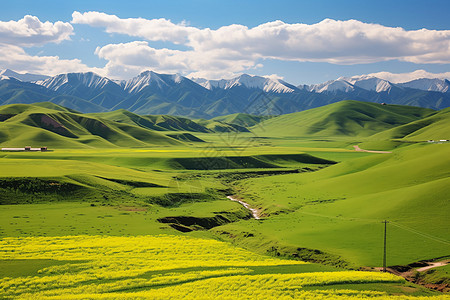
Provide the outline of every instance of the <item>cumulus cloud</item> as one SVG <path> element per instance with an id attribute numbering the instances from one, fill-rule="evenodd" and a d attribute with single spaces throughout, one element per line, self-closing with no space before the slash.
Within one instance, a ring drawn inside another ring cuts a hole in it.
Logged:
<path id="1" fill-rule="evenodd" d="M 57 56 L 33 56 L 26 53 L 23 48 L 17 46 L 2 44 L 0 42 L 0 65 L 4 68 L 8 68 L 20 72 L 22 71 L 27 72 L 50 75 L 54 75 L 62 73 L 73 72 L 80 72 L 93 71 L 100 74 L 104 74 L 103 70 L 89 67 L 85 65 L 78 59 L 69 60 L 61 59 Z"/>
<path id="2" fill-rule="evenodd" d="M 436 78 L 443 79 L 450 79 L 450 72 L 438 73 L 431 73 L 424 70 L 416 70 L 416 71 L 405 73 L 398 73 L 382 72 L 372 73 L 367 75 L 387 80 L 393 83 L 399 83 L 408 82 L 416 79 L 427 78 L 432 79 Z"/>
<path id="3" fill-rule="evenodd" d="M 240 59 L 251 60 L 268 58 L 282 60 L 321 62 L 337 64 L 349 64 L 370 63 L 396 59 L 416 63 L 450 63 L 450 30 L 429 30 L 425 29 L 408 31 L 399 27 L 388 27 L 377 24 L 369 24 L 354 20 L 342 21 L 327 19 L 315 24 L 288 24 L 281 21 L 268 22 L 252 28 L 236 24 L 221 27 L 214 30 L 209 28 L 201 29 L 181 24 L 175 24 L 165 19 L 156 19 L 148 20 L 140 18 L 121 19 L 117 16 L 96 12 L 74 12 L 72 22 L 105 28 L 107 32 L 121 33 L 151 41 L 169 41 L 185 45 L 204 56 L 221 51 L 221 59 Z"/>
<path id="4" fill-rule="evenodd" d="M 180 44 L 185 43 L 188 36 L 199 30 L 197 28 L 185 26 L 185 23 L 175 24 L 168 20 L 163 18 L 150 20 L 141 18 L 137 18 L 121 19 L 116 16 L 98 12 L 86 12 L 82 14 L 76 11 L 72 15 L 72 23 L 79 24 L 87 24 L 94 27 L 100 27 L 105 28 L 107 33 L 114 33 L 125 34 L 131 36 L 144 38 L 150 41 L 169 41 Z"/>
<path id="5" fill-rule="evenodd" d="M 61 59 L 57 56 L 42 56 L 42 51 L 35 55 L 30 55 L 23 49 L 29 47 L 40 46 L 50 43 L 60 43 L 61 41 L 68 40 L 73 33 L 73 28 L 71 24 L 59 21 L 52 23 L 47 21 L 42 23 L 38 17 L 27 15 L 20 20 L 4 22 L 0 20 L 0 67 L 7 68 L 20 72 L 27 72 L 53 75 L 70 72 L 81 72 L 92 71 L 106 75 L 102 69 L 94 68 L 90 68 L 84 64 L 78 59 Z"/>
<path id="6" fill-rule="evenodd" d="M 284 77 L 277 74 L 272 74 L 268 75 L 261 76 L 263 77 L 274 80 L 284 80 Z"/>
<path id="7" fill-rule="evenodd" d="M 33 46 L 40 46 L 49 43 L 58 43 L 64 40 L 68 40 L 73 33 L 73 28 L 71 24 L 59 21 L 54 23 L 48 22 L 42 22 L 35 16 L 26 15 L 25 17 L 18 21 L 12 21 L 4 22 L 0 21 L 0 43 L 26 47 Z"/>
<path id="8" fill-rule="evenodd" d="M 108 61 L 104 71 L 110 76 L 114 78 L 125 78 L 133 76 L 140 72 L 150 69 L 160 73 L 179 73 L 191 77 L 204 77 L 212 79 L 221 78 L 227 76 L 234 76 L 237 72 L 254 67 L 255 65 L 254 61 L 238 59 L 228 60 L 221 58 L 222 54 L 220 50 L 216 51 L 211 51 L 207 57 L 201 53 L 194 51 L 183 51 L 164 48 L 160 49 L 153 48 L 145 41 L 134 41 L 134 42 L 115 44 L 110 44 L 96 49 L 95 54 Z"/>

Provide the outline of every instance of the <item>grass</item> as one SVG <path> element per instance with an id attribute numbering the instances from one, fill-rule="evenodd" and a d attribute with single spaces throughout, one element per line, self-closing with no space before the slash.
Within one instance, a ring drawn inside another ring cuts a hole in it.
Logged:
<path id="1" fill-rule="evenodd" d="M 295 113 L 283 115 L 278 117 L 269 119 L 259 124 L 253 128 L 255 133 L 264 136 L 323 136 L 330 137 L 343 136 L 350 137 L 354 136 L 362 137 L 366 137 L 391 128 L 418 120 L 432 113 L 433 110 L 416 107 L 412 107 L 396 105 L 383 106 L 375 103 L 368 103 L 348 100 L 335 103 L 326 106 Z"/>
<path id="2" fill-rule="evenodd" d="M 380 140 L 395 139 L 405 141 L 422 141 L 433 140 L 450 139 L 450 134 L 448 130 L 450 123 L 449 115 L 450 113 L 450 109 L 447 108 L 433 114 L 425 118 L 400 126 L 391 129 L 376 135 L 372 138 Z"/>
<path id="3" fill-rule="evenodd" d="M 198 170 L 198 156 L 208 155 L 204 147 L 179 147 L 152 149 L 108 149 L 100 152 L 94 149 L 59 150 L 45 153 L 3 153 L 0 159 L 2 181 L 14 178 L 40 178 L 43 182 L 76 185 L 85 204 L 79 203 L 80 197 L 56 196 L 43 190 L 24 190 L 7 195 L 4 184 L 1 199 L 23 199 L 22 203 L 39 201 L 51 207 L 50 200 L 60 202 L 71 200 L 76 205 L 88 205 L 84 209 L 94 211 L 102 205 L 120 205 L 145 208 L 148 214 L 155 210 L 159 212 L 167 209 L 165 214 L 156 213 L 149 219 L 156 224 L 142 226 L 142 230 L 130 230 L 129 234 L 172 231 L 166 224 L 162 231 L 157 229 L 162 225 L 155 220 L 166 216 L 187 215 L 199 217 L 200 207 L 210 207 L 208 218 L 214 216 L 214 205 L 225 199 L 225 193 L 236 193 L 253 206 L 261 209 L 268 219 L 263 222 L 243 221 L 222 226 L 211 231 L 226 231 L 237 237 L 229 240 L 249 248 L 269 253 L 272 246 L 285 247 L 287 251 L 298 248 L 319 249 L 340 261 L 339 257 L 354 266 L 379 264 L 380 221 L 387 218 L 414 230 L 439 237 L 446 236 L 445 216 L 447 212 L 445 203 L 448 181 L 446 153 L 448 145 L 419 145 L 396 149 L 394 154 L 383 155 L 357 152 L 341 148 L 321 148 L 322 141 L 305 141 L 306 147 L 296 140 L 298 146 L 271 146 L 246 148 L 236 157 L 236 149 L 218 145 L 210 159 L 222 160 L 230 158 L 236 169 L 232 174 L 238 174 L 246 170 L 250 175 L 234 176 L 230 182 L 227 170 Z M 391 251 L 390 264 L 402 264 L 442 255 L 446 248 L 434 240 L 432 249 L 427 248 L 421 237 L 393 226 L 390 238 L 407 247 L 401 251 Z M 4 228 L 23 228 L 16 232 L 8 229 L 2 236 L 51 232 L 58 233 L 52 222 L 39 224 L 43 231 L 31 230 L 37 223 L 27 226 L 29 219 L 15 218 L 5 217 Z M 58 234 L 95 234 L 103 230 L 95 225 L 93 229 L 77 225 L 101 220 L 116 228 L 114 218 L 108 217 L 101 219 L 101 213 L 76 217 L 69 223 L 76 228 L 72 231 L 67 227 Z M 342 162 L 317 172 L 272 176 L 256 173 L 261 172 L 329 165 L 331 161 Z M 200 200 L 189 213 L 173 211 L 179 204 Z M 166 209 L 156 205 L 168 200 L 172 201 Z M 246 165 L 243 157 L 259 164 Z M 243 238 L 249 231 L 256 239 Z M 183 198 L 183 192 L 199 196 Z M 105 233 L 118 233 L 116 229 L 105 229 Z M 266 242 L 266 247 L 260 247 L 261 240 Z M 232 207 L 239 208 L 238 203 L 231 203 Z M 124 215 L 112 214 L 122 220 Z M 425 222 L 433 216 L 434 223 Z M 90 202 L 98 206 L 94 208 L 89 207 Z M 129 220 L 116 222 L 123 225 Z M 218 238 L 224 238 L 223 234 L 217 233 Z M 49 216 L 48 219 L 64 220 Z M 423 246 L 416 249 L 417 242 Z M 140 216 L 135 219 L 144 222 Z"/>
<path id="4" fill-rule="evenodd" d="M 426 271 L 425 274 L 421 274 L 418 276 L 420 279 L 422 281 L 429 284 L 433 284 L 440 285 L 445 284 L 448 286 L 450 283 L 450 265 L 445 265 L 447 266 L 443 266 L 431 269 Z"/>
<path id="5" fill-rule="evenodd" d="M 246 127 L 249 127 L 254 126 L 264 120 L 271 118 L 271 116 L 258 116 L 242 113 L 237 113 L 229 115 L 216 117 L 211 120 L 215 120 L 238 125 Z"/>
<path id="6" fill-rule="evenodd" d="M 13 205 L 3 205 L 0 214 L 0 237 L 25 236 L 51 236 L 84 234 L 91 235 L 138 235 L 170 233 L 175 234 L 181 234 L 166 224 L 159 223 L 156 219 L 172 216 L 192 216 L 200 218 L 214 217 L 220 210 L 238 214 L 245 211 L 239 204 L 225 200 L 194 203 L 186 203 L 176 207 L 162 207 L 154 205 L 141 206 L 131 203 L 116 204 L 112 206 L 86 202 L 69 202 Z M 210 233 L 206 231 L 191 232 L 190 235 L 211 237 Z"/>
<path id="7" fill-rule="evenodd" d="M 123 123 L 66 110 L 60 109 L 56 106 L 16 105 L 8 105 L 0 108 L 0 115 L 9 117 L 0 123 L 0 127 L 2 134 L 0 136 L 0 145 L 4 147 L 16 147 L 19 145 L 27 145 L 31 142 L 38 144 L 44 144 L 49 147 L 58 148 L 89 148 L 94 147 L 98 148 L 123 147 L 147 147 L 151 145 L 158 146 L 178 145 L 182 143 L 175 139 L 153 130 L 133 124 Z"/>
<path id="8" fill-rule="evenodd" d="M 389 265 L 399 264 L 446 255 L 448 251 L 448 244 L 442 243 L 438 239 L 445 240 L 449 233 L 447 224 L 448 208 L 446 201 L 448 194 L 450 162 L 443 153 L 449 152 L 449 145 L 442 144 L 400 149 L 392 154 L 382 155 L 378 154 L 347 161 L 314 173 L 295 174 L 243 180 L 238 186 L 238 195 L 253 206 L 261 209 L 267 220 L 249 224 L 237 223 L 224 226 L 223 231 L 235 232 L 240 230 L 253 233 L 286 245 L 299 245 L 314 249 L 326 249 L 330 253 L 335 254 L 357 265 L 380 266 L 382 230 L 381 221 L 387 219 L 394 222 L 390 227 L 389 241 L 390 249 L 388 256 Z"/>

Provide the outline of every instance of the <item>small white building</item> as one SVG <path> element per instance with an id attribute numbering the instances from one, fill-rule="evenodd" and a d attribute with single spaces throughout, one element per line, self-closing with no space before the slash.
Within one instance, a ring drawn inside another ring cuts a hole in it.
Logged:
<path id="1" fill-rule="evenodd" d="M 44 152 L 48 150 L 47 147 L 32 148 L 31 146 L 26 146 L 23 148 L 1 148 L 1 151 L 12 152 L 20 152 L 31 151 L 38 152 L 36 151 Z"/>

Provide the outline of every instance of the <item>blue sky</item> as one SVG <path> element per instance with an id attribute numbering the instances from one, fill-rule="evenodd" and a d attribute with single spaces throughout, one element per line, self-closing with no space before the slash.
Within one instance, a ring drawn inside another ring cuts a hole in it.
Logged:
<path id="1" fill-rule="evenodd" d="M 440 77 L 446 77 L 450 69 L 450 19 L 448 15 L 450 0 L 412 1 L 397 0 L 357 1 L 208 1 L 204 0 L 190 1 L 30 1 L 16 0 L 3 4 L 0 13 L 0 54 L 5 58 L 0 60 L 0 69 L 10 68 L 20 72 L 46 73 L 52 75 L 58 73 L 91 70 L 107 77 L 128 79 L 145 69 L 152 69 L 158 72 L 177 73 L 193 77 L 228 78 L 241 73 L 278 76 L 293 84 L 309 84 L 322 82 L 340 77 L 383 72 L 388 79 L 400 78 L 390 74 L 402 73 L 406 79 L 411 71 L 424 70 L 420 74 L 436 73 Z M 31 34 L 27 33 L 32 26 L 42 26 Z M 26 15 L 37 17 L 40 23 L 32 19 L 23 20 Z M 74 12 L 79 12 L 77 20 L 73 17 Z M 423 28 L 428 29 L 425 33 L 418 31 Z M 234 23 L 241 27 L 231 27 Z M 283 23 L 270 23 L 278 20 Z M 97 12 L 90 15 L 85 12 Z M 166 19 L 156 23 L 157 19 Z M 333 21 L 324 22 L 325 18 Z"/>

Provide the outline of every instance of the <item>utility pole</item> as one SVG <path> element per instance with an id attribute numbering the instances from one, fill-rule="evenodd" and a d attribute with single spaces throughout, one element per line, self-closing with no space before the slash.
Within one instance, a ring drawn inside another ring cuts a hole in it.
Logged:
<path id="1" fill-rule="evenodd" d="M 390 223 L 386 220 L 385 220 L 381 223 L 384 223 L 384 244 L 383 261 L 383 272 L 386 272 L 386 239 L 387 227 L 387 223 Z"/>

